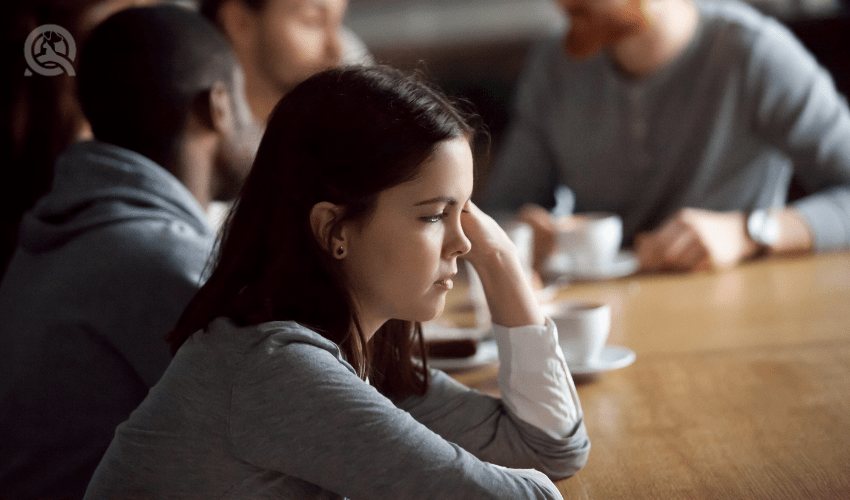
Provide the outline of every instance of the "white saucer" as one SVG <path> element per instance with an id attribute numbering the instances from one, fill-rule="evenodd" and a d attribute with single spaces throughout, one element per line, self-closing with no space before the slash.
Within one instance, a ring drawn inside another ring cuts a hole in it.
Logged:
<path id="1" fill-rule="evenodd" d="M 548 270 L 551 274 L 586 280 L 599 280 L 610 279 L 628 276 L 636 272 L 639 267 L 639 261 L 637 257 L 633 252 L 626 250 L 621 250 L 611 262 L 603 266 L 583 268 L 572 265 L 568 256 L 562 255 L 557 255 L 550 259 L 548 266 Z"/>
<path id="2" fill-rule="evenodd" d="M 479 342 L 476 352 L 473 356 L 462 358 L 439 358 L 431 357 L 427 360 L 430 367 L 446 371 L 470 369 L 491 364 L 498 360 L 498 350 L 495 340 L 487 340 Z"/>
<path id="3" fill-rule="evenodd" d="M 627 347 L 612 345 L 606 345 L 603 350 L 598 360 L 591 364 L 585 365 L 570 361 L 569 357 L 566 359 L 569 370 L 574 375 L 593 375 L 625 367 L 633 363 L 636 357 L 636 353 Z"/>

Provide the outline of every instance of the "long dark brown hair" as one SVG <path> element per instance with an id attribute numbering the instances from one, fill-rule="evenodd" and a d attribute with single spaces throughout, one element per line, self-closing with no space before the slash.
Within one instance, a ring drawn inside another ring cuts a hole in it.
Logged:
<path id="1" fill-rule="evenodd" d="M 326 200 L 344 208 L 339 223 L 365 221 L 371 214 L 380 191 L 417 178 L 421 167 L 441 141 L 462 137 L 472 139 L 472 129 L 463 115 L 442 93 L 415 76 L 382 66 L 332 69 L 318 74 L 298 85 L 278 103 L 271 117 L 250 174 L 223 231 L 216 261 L 210 277 L 187 307 L 174 330 L 167 337 L 174 353 L 193 333 L 206 327 L 215 317 L 224 316 L 243 326 L 276 320 L 293 320 L 338 344 L 347 361 L 382 393 L 399 397 L 424 393 L 428 385 L 427 369 L 410 358 L 415 347 L 424 353 L 420 324 L 390 319 L 367 343 L 358 321 L 346 280 L 336 261 L 315 238 L 308 218 L 313 205 Z"/>

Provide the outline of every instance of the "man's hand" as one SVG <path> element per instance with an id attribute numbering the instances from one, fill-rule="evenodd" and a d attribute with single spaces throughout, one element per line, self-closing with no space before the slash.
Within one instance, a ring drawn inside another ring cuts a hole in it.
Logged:
<path id="1" fill-rule="evenodd" d="M 543 274 L 545 270 L 543 269 L 549 257 L 555 252 L 557 239 L 557 230 L 553 219 L 550 213 L 544 208 L 538 205 L 532 204 L 525 204 L 519 211 L 516 218 L 520 222 L 526 223 L 532 228 L 533 234 L 533 243 L 532 268 L 539 274 Z"/>
<path id="2" fill-rule="evenodd" d="M 717 212 L 690 208 L 686 208 L 679 211 L 659 228 L 651 232 L 637 234 L 635 241 L 635 249 L 640 260 L 641 269 L 645 271 L 676 271 L 680 272 L 722 268 L 733 266 L 757 253 L 758 246 L 749 236 L 746 230 L 746 215 L 742 212 Z"/>

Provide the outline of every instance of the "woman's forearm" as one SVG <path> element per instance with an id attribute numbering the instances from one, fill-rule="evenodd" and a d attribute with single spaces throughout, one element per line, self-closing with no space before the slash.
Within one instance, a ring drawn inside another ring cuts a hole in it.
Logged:
<path id="1" fill-rule="evenodd" d="M 515 250 L 511 248 L 492 251 L 484 258 L 477 261 L 474 267 L 481 281 L 493 322 L 506 327 L 512 327 L 530 325 L 543 325 L 545 320 L 528 277 L 522 267 Z"/>

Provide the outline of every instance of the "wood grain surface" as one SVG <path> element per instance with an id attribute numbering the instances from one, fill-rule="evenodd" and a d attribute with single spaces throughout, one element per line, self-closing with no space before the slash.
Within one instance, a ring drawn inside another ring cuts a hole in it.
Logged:
<path id="1" fill-rule="evenodd" d="M 558 290 L 557 299 L 603 301 L 612 305 L 613 319 L 609 344 L 626 345 L 638 353 L 634 365 L 576 382 L 592 444 L 589 462 L 576 476 L 557 482 L 566 499 L 850 499 L 850 253 L 788 259 L 771 259 L 724 271 L 691 275 L 635 276 L 612 281 L 575 283 Z M 495 365 L 451 375 L 470 386 L 497 396 Z"/>

